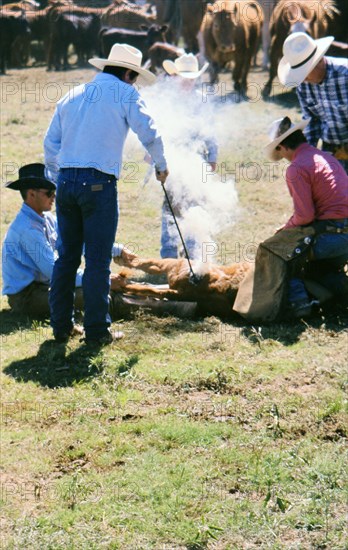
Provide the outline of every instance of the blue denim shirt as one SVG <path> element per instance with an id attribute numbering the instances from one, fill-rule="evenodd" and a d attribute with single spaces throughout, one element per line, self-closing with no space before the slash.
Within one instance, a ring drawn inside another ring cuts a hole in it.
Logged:
<path id="1" fill-rule="evenodd" d="M 34 281 L 49 284 L 52 275 L 54 263 L 57 256 L 57 248 L 59 240 L 56 217 L 51 213 L 46 211 L 43 218 L 37 213 L 25 203 L 10 226 L 4 240 L 2 251 L 3 294 L 9 295 L 18 293 Z M 115 242 L 112 252 L 113 257 L 121 255 L 123 246 Z M 83 269 L 78 269 L 75 283 L 77 287 L 82 286 Z"/>
<path id="2" fill-rule="evenodd" d="M 56 250 L 58 237 L 56 217 L 49 212 L 45 212 L 43 218 L 25 203 L 10 226 L 4 240 L 2 251 L 3 293 L 7 295 L 18 293 L 34 281 L 49 284 L 51 278 L 56 257 Z M 82 273 L 80 269 L 76 278 L 76 286 L 82 286 Z"/>
<path id="3" fill-rule="evenodd" d="M 110 74 L 99 73 L 91 82 L 78 86 L 71 90 L 59 101 L 44 140 L 45 160 L 48 175 L 56 181 L 58 169 L 71 167 L 82 168 L 94 168 L 102 172 L 113 175 L 118 179 L 121 171 L 123 147 L 130 127 L 134 131 L 150 155 L 158 170 L 165 170 L 167 166 L 163 150 L 162 140 L 152 118 L 148 112 L 145 104 L 135 87 L 123 82 Z"/>

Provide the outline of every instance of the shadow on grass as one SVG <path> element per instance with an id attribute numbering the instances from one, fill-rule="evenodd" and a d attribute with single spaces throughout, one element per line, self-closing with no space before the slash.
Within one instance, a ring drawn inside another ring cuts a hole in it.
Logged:
<path id="1" fill-rule="evenodd" d="M 24 330 L 28 330 L 32 327 L 33 319 L 26 314 L 14 313 L 9 309 L 5 309 L 0 312 L 0 335 L 3 337 L 11 333 Z M 40 320 L 42 322 L 46 322 L 45 317 Z"/>
<path id="2" fill-rule="evenodd" d="M 91 348 L 85 345 L 69 353 L 69 346 L 64 344 L 57 344 L 53 339 L 44 341 L 40 346 L 36 355 L 13 362 L 3 369 L 5 374 L 12 377 L 17 381 L 22 382 L 26 382 L 31 381 L 45 387 L 54 388 L 71 386 L 90 378 L 98 374 L 103 366 L 103 357 L 100 353 L 100 348 Z"/>

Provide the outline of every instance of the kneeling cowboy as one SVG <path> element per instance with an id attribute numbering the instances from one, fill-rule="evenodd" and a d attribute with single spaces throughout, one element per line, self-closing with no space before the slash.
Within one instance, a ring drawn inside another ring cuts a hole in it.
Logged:
<path id="1" fill-rule="evenodd" d="M 306 285 L 307 279 L 321 286 L 326 292 L 326 297 L 335 296 L 348 301 L 348 278 L 345 267 L 348 262 L 348 177 L 340 162 L 329 153 L 320 150 L 308 144 L 302 131 L 310 121 L 304 120 L 294 125 L 288 117 L 273 122 L 270 132 L 271 142 L 265 147 L 265 152 L 269 159 L 276 161 L 284 158 L 291 162 L 286 172 L 286 182 L 293 201 L 294 212 L 288 221 L 279 229 L 275 235 L 260 245 L 256 260 L 255 273 L 259 271 L 259 265 L 262 250 L 266 250 L 286 262 L 302 257 L 306 262 L 292 262 L 294 269 L 282 271 L 284 278 L 289 276 L 289 281 L 283 281 L 283 288 L 287 287 L 287 300 L 295 317 L 305 317 L 311 314 L 312 304 Z M 262 276 L 255 281 L 254 292 L 262 292 Z M 272 314 L 264 313 L 264 319 L 273 320 L 276 316 L 277 308 L 272 309 Z M 239 312 L 247 318 L 252 306 L 248 307 Z M 238 311 L 238 297 L 234 308 Z M 265 281 L 266 287 L 270 281 Z"/>

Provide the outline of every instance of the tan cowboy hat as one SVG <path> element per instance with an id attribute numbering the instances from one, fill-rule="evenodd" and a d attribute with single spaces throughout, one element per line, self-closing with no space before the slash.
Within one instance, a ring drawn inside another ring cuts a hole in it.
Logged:
<path id="1" fill-rule="evenodd" d="M 306 119 L 296 124 L 292 123 L 289 117 L 283 117 L 283 118 L 275 120 L 272 124 L 269 131 L 269 136 L 272 141 L 264 148 L 265 155 L 272 161 L 277 161 L 281 159 L 281 154 L 275 148 L 287 137 L 293 133 L 298 130 L 303 130 L 309 123 L 310 119 Z"/>
<path id="2" fill-rule="evenodd" d="M 151 84 L 156 80 L 156 76 L 149 71 L 141 67 L 142 61 L 142 52 L 130 45 L 115 43 L 112 47 L 110 52 L 108 58 L 92 58 L 88 60 L 90 64 L 101 70 L 106 66 L 124 67 L 134 71 L 139 74 L 138 82 L 141 84 Z"/>
<path id="3" fill-rule="evenodd" d="M 164 60 L 162 65 L 166 72 L 170 75 L 178 75 L 184 78 L 191 79 L 195 79 L 202 75 L 207 69 L 210 63 L 205 63 L 203 67 L 199 70 L 199 65 L 196 56 L 191 53 L 187 54 L 186 53 L 181 56 L 177 58 L 174 62 L 170 60 Z"/>
<path id="4" fill-rule="evenodd" d="M 291 88 L 300 85 L 323 57 L 333 41 L 335 37 L 329 36 L 315 40 L 305 33 L 301 32 L 294 32 L 288 36 L 283 45 L 283 57 L 278 66 L 278 78 L 283 85 Z"/>

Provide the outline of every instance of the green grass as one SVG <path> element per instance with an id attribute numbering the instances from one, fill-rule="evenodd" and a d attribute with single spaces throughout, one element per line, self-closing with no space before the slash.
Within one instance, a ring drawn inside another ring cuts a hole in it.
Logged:
<path id="1" fill-rule="evenodd" d="M 307 322 L 249 327 L 238 321 L 226 324 L 212 317 L 192 322 L 171 317 L 156 319 L 145 313 L 113 325 L 125 332 L 126 338 L 116 345 L 94 353 L 74 339 L 68 346 L 54 346 L 48 320 L 37 321 L 11 313 L 3 298 L 1 362 L 1 540 L 3 548 L 159 550 L 302 549 L 347 549 L 347 400 L 348 314 L 345 308 L 328 309 Z M 286 111 L 295 118 L 300 116 L 293 96 L 284 93 L 271 102 L 221 103 L 232 131 L 220 148 L 219 161 L 234 167 L 241 208 L 238 222 L 217 236 L 219 247 L 216 261 L 227 263 L 241 259 L 288 217 L 291 207 L 280 165 L 271 178 L 262 154 L 267 125 Z M 16 175 L 16 165 L 42 160 L 42 140 L 55 106 L 48 93 L 67 90 L 67 82 L 81 82 L 94 73 L 80 70 L 51 74 L 40 68 L 10 72 L 1 83 L 14 87 L 1 104 L 2 170 L 5 181 Z M 118 238 L 144 255 L 158 256 L 161 195 L 158 184 L 141 187 L 146 168 L 142 163 L 143 153 L 140 147 L 133 160 L 139 163 L 139 181 L 119 181 L 121 211 Z M 0 189 L 2 237 L 21 204 L 19 194 Z M 263 173 L 256 181 L 245 170 L 249 162 L 259 162 Z M 255 70 L 252 77 L 260 84 L 266 80 L 266 74 Z"/>

